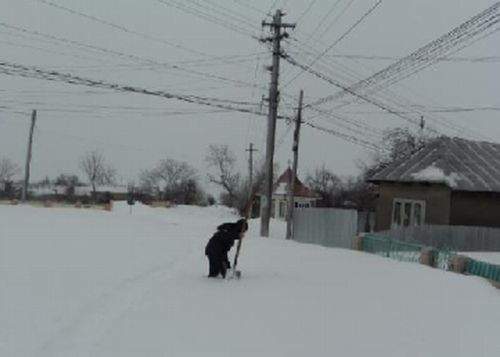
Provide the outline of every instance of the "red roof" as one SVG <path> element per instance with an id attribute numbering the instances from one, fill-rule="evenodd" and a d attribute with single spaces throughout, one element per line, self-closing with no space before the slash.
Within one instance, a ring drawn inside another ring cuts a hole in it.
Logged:
<path id="1" fill-rule="evenodd" d="M 299 197 L 318 198 L 320 197 L 302 183 L 296 176 L 295 179 L 294 196 Z M 273 191 L 276 191 L 279 185 L 284 183 L 284 184 L 288 185 L 291 180 L 293 173 L 292 168 L 288 167 L 283 174 L 279 177 L 274 185 Z"/>

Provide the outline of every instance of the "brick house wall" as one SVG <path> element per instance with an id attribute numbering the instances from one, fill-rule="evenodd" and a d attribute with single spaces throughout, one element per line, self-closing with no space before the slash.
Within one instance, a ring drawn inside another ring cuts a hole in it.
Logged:
<path id="1" fill-rule="evenodd" d="M 500 227 L 500 193 L 472 192 L 467 192 L 461 191 L 459 192 L 453 192 L 451 198 L 451 215 L 450 224 L 454 225 L 475 226 Z"/>
<path id="2" fill-rule="evenodd" d="M 375 231 L 387 230 L 391 228 L 391 224 L 393 205 L 394 198 L 404 199 L 408 199 L 425 201 L 425 224 L 446 225 L 450 224 L 451 198 L 451 190 L 447 186 L 440 184 L 410 183 L 400 183 L 380 182 L 378 188 L 379 196 L 377 200 L 376 211 L 376 222 Z"/>

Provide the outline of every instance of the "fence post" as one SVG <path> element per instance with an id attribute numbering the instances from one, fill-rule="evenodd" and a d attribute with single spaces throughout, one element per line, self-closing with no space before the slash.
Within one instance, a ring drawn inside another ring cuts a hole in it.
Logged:
<path id="1" fill-rule="evenodd" d="M 426 265 L 431 267 L 435 267 L 436 265 L 436 258 L 437 252 L 434 248 L 428 247 L 423 247 L 421 250 L 420 256 L 419 260 L 420 264 Z"/>
<path id="2" fill-rule="evenodd" d="M 450 270 L 457 273 L 462 274 L 466 272 L 467 265 L 470 259 L 469 257 L 461 255 L 455 255 L 451 257 L 450 262 Z"/>
<path id="3" fill-rule="evenodd" d="M 363 241 L 364 235 L 365 234 L 361 233 L 354 237 L 353 242 L 353 250 L 362 251 L 363 251 Z"/>

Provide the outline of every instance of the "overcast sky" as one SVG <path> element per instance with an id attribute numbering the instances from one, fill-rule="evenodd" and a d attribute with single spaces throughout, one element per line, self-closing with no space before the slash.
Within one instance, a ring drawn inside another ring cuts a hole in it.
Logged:
<path id="1" fill-rule="evenodd" d="M 105 25 L 34 0 L 0 0 L 0 56 L 0 60 L 70 73 L 81 76 L 178 94 L 189 94 L 241 101 L 259 102 L 266 94 L 270 76 L 264 67 L 272 62 L 268 48 L 251 37 L 269 34 L 259 25 L 269 12 L 281 7 L 287 14 L 284 21 L 293 22 L 299 18 L 296 30 L 290 30 L 291 40 L 283 45 L 284 50 L 306 63 L 314 57 L 306 55 L 312 48 L 321 52 L 335 42 L 375 4 L 375 0 L 304 1 L 292 0 L 203 0 L 180 1 L 194 11 L 223 19 L 225 27 L 155 0 L 53 0 L 49 1 L 122 26 L 125 31 Z M 118 93 L 104 90 L 9 76 L 0 73 L 0 156 L 7 156 L 22 165 L 25 156 L 30 110 L 38 109 L 32 171 L 34 179 L 65 173 L 78 173 L 78 158 L 88 150 L 100 149 L 115 166 L 124 182 L 136 179 L 140 170 L 150 168 L 161 158 L 169 157 L 187 161 L 198 169 L 202 178 L 206 177 L 205 151 L 210 143 L 227 144 L 238 157 L 240 170 L 246 174 L 247 160 L 245 149 L 252 141 L 258 150 L 256 161 L 261 162 L 265 151 L 266 117 L 232 112 L 222 113 L 211 108 L 143 95 Z M 384 0 L 371 14 L 328 52 L 314 68 L 347 85 L 369 76 L 438 37 L 494 3 L 490 0 Z M 391 91 L 372 94 L 385 103 L 392 101 L 410 112 L 416 106 L 426 113 L 427 122 L 446 134 L 455 135 L 460 126 L 461 135 L 500 142 L 499 110 L 478 110 L 482 107 L 500 107 L 499 60 L 485 61 L 443 61 L 420 72 L 391 87 Z M 334 136 L 304 126 L 301 139 L 299 171 L 300 176 L 323 164 L 340 176 L 358 174 L 357 161 L 370 159 L 372 151 Z M 304 118 L 322 126 L 371 142 L 380 141 L 379 130 L 397 126 L 413 127 L 399 117 L 384 112 L 376 107 L 356 101 L 334 111 L 356 125 L 316 116 L 314 111 L 305 111 Z M 304 89 L 306 103 L 337 92 L 337 88 L 306 73 L 282 88 L 281 114 L 292 114 L 299 89 Z M 500 57 L 500 36 L 498 32 L 453 55 L 461 58 Z M 283 169 L 291 156 L 292 130 L 281 120 L 277 128 L 277 161 Z M 139 57 L 144 60 L 141 64 L 129 58 L 51 40 L 23 31 L 19 28 Z M 283 85 L 299 71 L 283 61 L 281 75 Z M 389 59 L 343 58 L 338 55 L 385 56 Z M 435 112 L 457 107 L 478 109 L 465 112 Z M 161 40 L 149 40 L 131 32 L 138 32 Z M 337 103 L 325 103 L 324 109 L 332 108 Z M 293 39 L 298 39 L 309 46 L 298 45 Z"/>

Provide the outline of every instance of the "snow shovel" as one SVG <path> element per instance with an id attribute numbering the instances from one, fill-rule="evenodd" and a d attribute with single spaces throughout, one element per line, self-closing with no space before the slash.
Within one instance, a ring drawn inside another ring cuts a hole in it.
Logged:
<path id="1" fill-rule="evenodd" d="M 242 241 L 244 237 L 244 233 L 238 241 L 236 251 L 234 258 L 233 265 L 229 275 L 227 276 L 231 279 L 240 279 L 241 277 L 241 271 L 237 270 L 237 265 L 240 252 L 241 251 Z M 245 218 L 247 226 L 247 230 L 248 228 L 248 218 L 249 218 L 252 206 L 253 199 L 256 193 L 256 190 L 254 189 L 251 194 L 245 208 Z M 243 233 L 245 232 L 240 232 Z"/>
<path id="2" fill-rule="evenodd" d="M 238 242 L 234 259 L 233 265 L 229 272 L 228 277 L 228 279 L 240 279 L 241 277 L 241 271 L 237 270 L 237 264 L 239 255 L 241 248 L 241 242 L 243 238 L 242 236 L 238 241 Z"/>
<path id="3" fill-rule="evenodd" d="M 235 279 L 240 279 L 241 277 L 241 271 L 237 270 L 237 267 L 239 255 L 241 250 L 242 243 L 243 237 L 244 239 L 244 234 L 242 234 L 239 239 L 237 244 L 236 251 L 234 258 L 232 269 L 231 268 L 230 273 L 228 276 L 232 279 L 237 278 Z"/>

